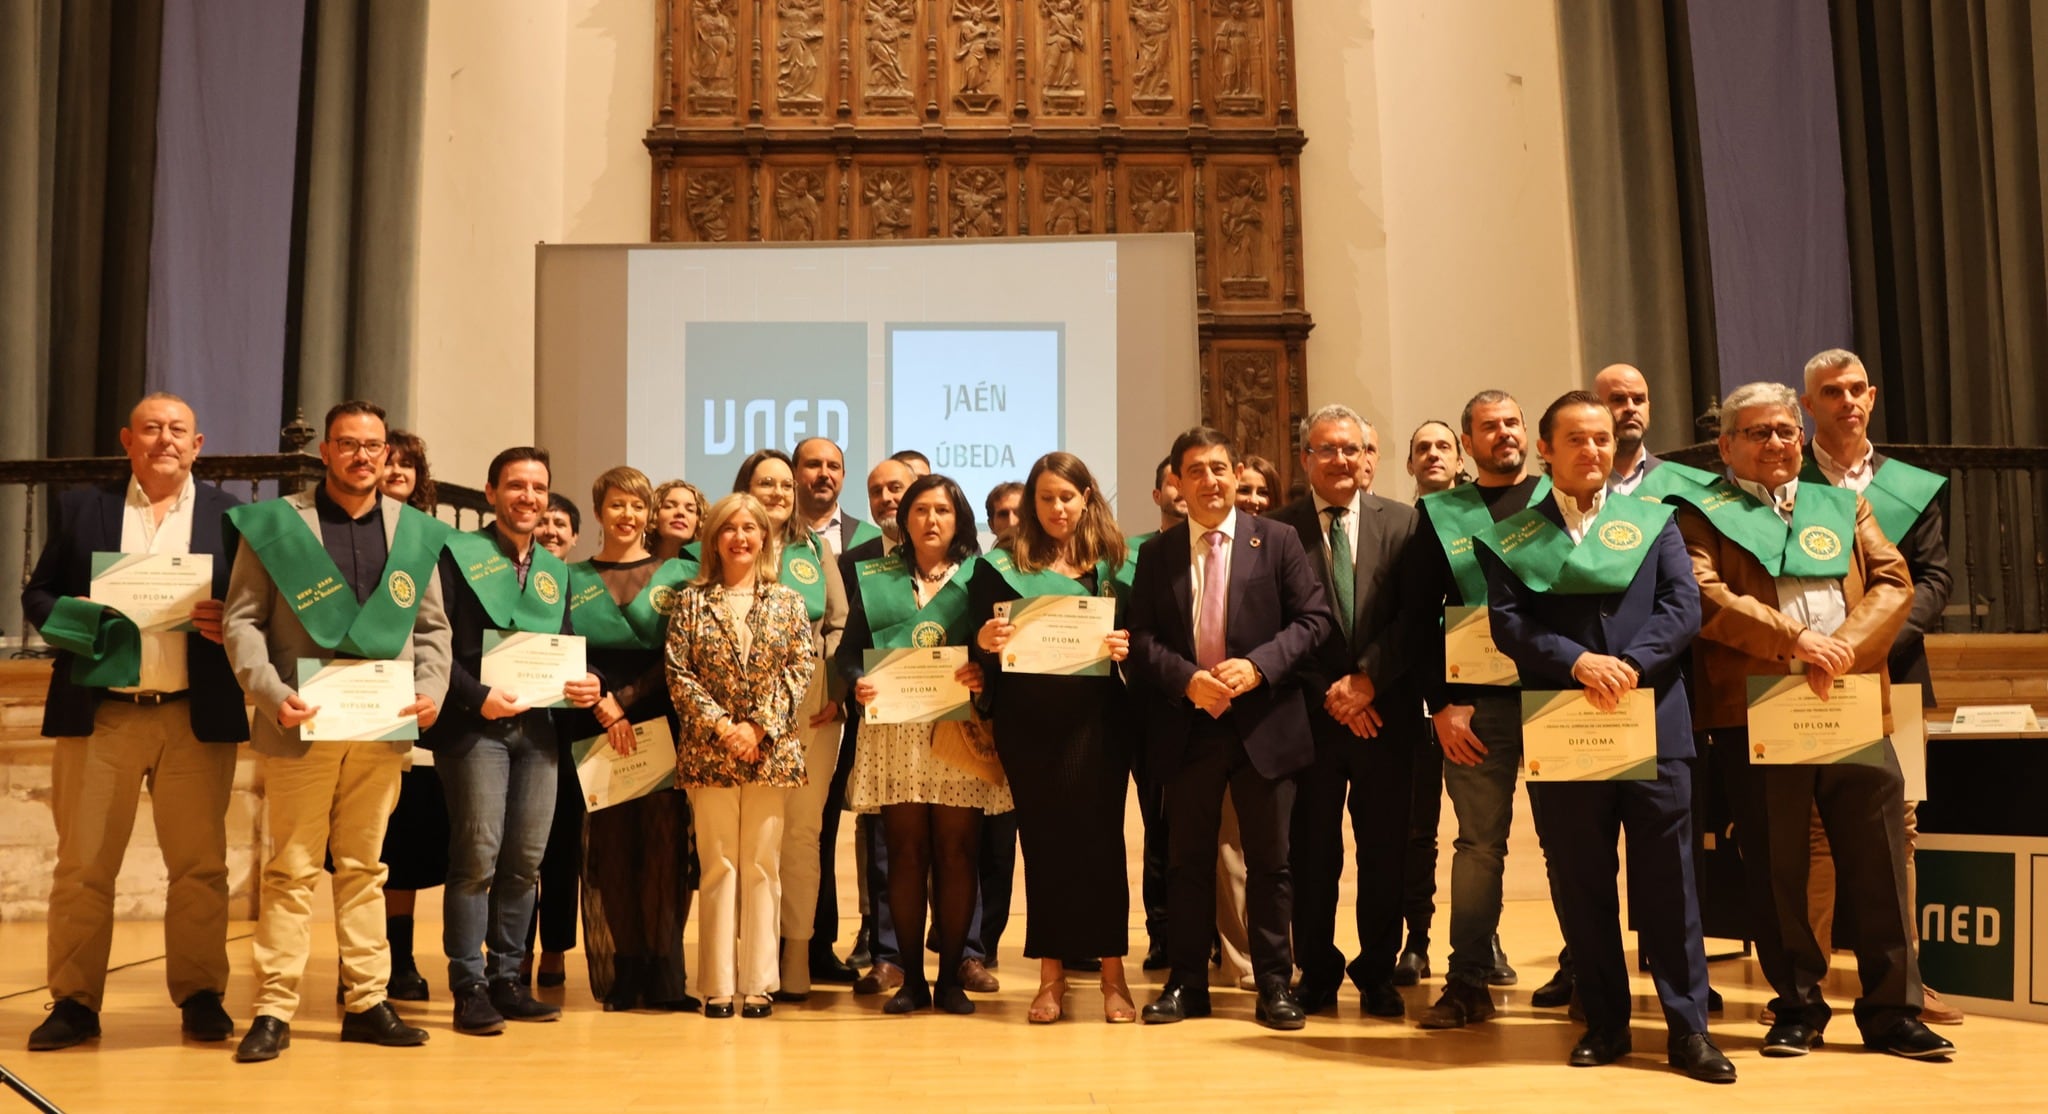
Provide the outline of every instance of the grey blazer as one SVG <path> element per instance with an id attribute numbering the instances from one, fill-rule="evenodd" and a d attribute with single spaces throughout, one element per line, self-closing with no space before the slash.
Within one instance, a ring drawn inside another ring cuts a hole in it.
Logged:
<path id="1" fill-rule="evenodd" d="M 280 728 L 277 718 L 283 701 L 294 693 L 297 659 L 332 656 L 311 639 L 245 538 L 239 542 L 224 608 L 224 644 L 233 673 L 257 710 L 251 730 L 251 747 L 258 752 L 283 757 L 302 757 L 311 745 L 301 740 L 297 729 Z M 414 662 L 416 691 L 439 706 L 445 702 L 449 676 L 450 636 L 438 576 L 421 577 L 423 586 L 412 635 L 398 659 Z M 312 491 L 286 497 L 317 537 L 320 529 Z M 388 546 L 395 532 L 403 504 L 388 497 L 380 497 Z M 398 751 L 411 749 L 409 741 L 396 741 L 391 744 Z"/>

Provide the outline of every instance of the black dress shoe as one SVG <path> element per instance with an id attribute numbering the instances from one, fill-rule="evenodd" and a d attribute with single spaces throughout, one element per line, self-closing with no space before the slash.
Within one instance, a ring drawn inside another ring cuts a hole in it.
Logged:
<path id="1" fill-rule="evenodd" d="M 1626 1029 L 1605 1032 L 1589 1029 L 1571 1050 L 1568 1062 L 1572 1067 L 1590 1067 L 1611 1064 L 1632 1051 L 1632 1042 L 1630 1034 Z"/>
<path id="2" fill-rule="evenodd" d="M 234 1023 L 222 1007 L 219 994 L 209 991 L 201 991 L 189 996 L 180 1006 L 182 1017 L 181 1028 L 185 1034 L 195 1040 L 209 1042 L 224 1041 L 234 1033 Z"/>
<path id="3" fill-rule="evenodd" d="M 525 1022 L 552 1022 L 560 1019 L 561 1007 L 534 999 L 528 988 L 517 980 L 508 978 L 495 981 L 490 985 L 489 995 L 492 1006 L 507 1020 Z"/>
<path id="4" fill-rule="evenodd" d="M 481 982 L 457 989 L 454 996 L 453 1025 L 456 1031 L 468 1035 L 486 1036 L 501 1033 L 506 1025 L 504 1016 L 496 1009 L 485 986 Z"/>
<path id="5" fill-rule="evenodd" d="M 1207 988 L 1194 989 L 1177 984 L 1169 984 L 1155 1001 L 1142 1008 L 1142 1021 L 1147 1024 L 1165 1024 L 1178 1022 L 1186 1019 L 1211 1016 L 1211 1005 Z"/>
<path id="6" fill-rule="evenodd" d="M 250 1029 L 240 1042 L 234 1056 L 237 1062 L 262 1062 L 276 1059 L 281 1052 L 290 1046 L 289 1026 L 284 1022 L 271 1016 L 259 1016 L 253 1021 Z"/>
<path id="7" fill-rule="evenodd" d="M 410 1026 L 403 1022 L 387 1001 L 360 1012 L 347 1013 L 343 1019 L 340 1038 L 343 1042 L 366 1043 L 389 1047 L 409 1047 L 421 1045 L 428 1041 L 429 1033 L 424 1029 Z"/>
<path id="8" fill-rule="evenodd" d="M 1425 1010 L 1419 1020 L 1420 1027 L 1426 1029 L 1452 1029 L 1490 1019 L 1497 1010 L 1486 986 L 1457 981 L 1448 981 L 1438 1001 Z"/>
<path id="9" fill-rule="evenodd" d="M 1705 1033 L 1691 1033 L 1671 1041 L 1668 1047 L 1668 1062 L 1695 1080 L 1718 1084 L 1733 1083 L 1736 1079 L 1736 1070 L 1733 1064 L 1712 1042 Z"/>
<path id="10" fill-rule="evenodd" d="M 57 999 L 50 1008 L 50 1016 L 33 1030 L 28 1041 L 29 1051 L 49 1051 L 72 1047 L 102 1035 L 97 1012 L 74 999 Z"/>
<path id="11" fill-rule="evenodd" d="M 1142 961 L 1142 969 L 1148 971 L 1164 970 L 1170 968 L 1171 961 L 1164 943 L 1160 941 L 1154 941 L 1149 944 Z"/>
<path id="12" fill-rule="evenodd" d="M 809 957 L 810 978 L 813 983 L 845 985 L 854 983 L 860 976 L 859 970 L 838 958 L 828 946 L 823 948 L 812 948 Z"/>
<path id="13" fill-rule="evenodd" d="M 1541 986 L 1533 992 L 1530 998 L 1531 1005 L 1538 1008 L 1554 1008 L 1568 1005 L 1572 998 L 1575 982 L 1572 972 L 1568 969 L 1560 968 Z"/>
<path id="14" fill-rule="evenodd" d="M 429 985 L 423 974 L 416 969 L 410 969 L 403 971 L 394 971 L 388 982 L 386 994 L 388 999 L 402 1001 L 426 1001 L 430 999 L 430 990 Z"/>
<path id="15" fill-rule="evenodd" d="M 858 932 L 846 960 L 847 965 L 857 970 L 871 966 L 874 961 L 872 951 L 873 931 L 868 921 L 864 920 Z"/>
<path id="16" fill-rule="evenodd" d="M 1334 980 L 1326 980 L 1304 975 L 1293 991 L 1293 995 L 1300 1009 L 1307 1014 L 1318 1014 L 1334 1008 L 1337 1004 L 1342 983 Z"/>
<path id="17" fill-rule="evenodd" d="M 1499 936 L 1496 932 L 1491 939 L 1491 965 L 1485 978 L 1489 986 L 1514 986 L 1518 981 L 1518 975 L 1515 969 L 1511 966 L 1501 945 Z"/>
<path id="18" fill-rule="evenodd" d="M 722 1002 L 711 1001 L 707 1000 L 704 1005 L 703 1012 L 706 1018 L 718 1019 L 734 1017 L 736 1011 L 733 1001 L 729 999 Z"/>
<path id="19" fill-rule="evenodd" d="M 1431 970 L 1427 953 L 1420 951 L 1404 951 L 1399 955 L 1392 977 L 1393 986 L 1409 986 L 1418 985 L 1421 980 L 1431 977 Z"/>
<path id="20" fill-rule="evenodd" d="M 1384 1018 L 1399 1018 L 1405 1016 L 1405 1001 L 1391 981 L 1366 986 L 1361 992 L 1361 1003 L 1363 1011 L 1369 1016 Z"/>
<path id="21" fill-rule="evenodd" d="M 1821 1032 L 1802 1023 L 1779 1021 L 1767 1031 L 1760 1054 L 1769 1057 L 1788 1057 L 1803 1056 L 1823 1043 Z"/>
<path id="22" fill-rule="evenodd" d="M 773 1012 L 773 1002 L 747 1000 L 742 1005 L 740 1011 L 742 1017 L 752 1019 L 768 1018 Z"/>
<path id="23" fill-rule="evenodd" d="M 921 983 L 913 985 L 906 982 L 882 1007 L 883 1013 L 893 1015 L 903 1015 L 931 1008 L 933 1000 L 929 986 Z"/>
<path id="24" fill-rule="evenodd" d="M 1930 1030 L 1924 1023 L 1914 1018 L 1907 1018 L 1896 1023 L 1882 1034 L 1875 1037 L 1865 1037 L 1864 1042 L 1866 1048 L 1912 1059 L 1945 1059 L 1955 1055 L 1956 1049 L 1952 1042 Z"/>
<path id="25" fill-rule="evenodd" d="M 1282 982 L 1261 989 L 1255 1009 L 1255 1019 L 1270 1028 L 1285 1031 L 1299 1030 L 1305 1026 L 1307 1014 Z"/>

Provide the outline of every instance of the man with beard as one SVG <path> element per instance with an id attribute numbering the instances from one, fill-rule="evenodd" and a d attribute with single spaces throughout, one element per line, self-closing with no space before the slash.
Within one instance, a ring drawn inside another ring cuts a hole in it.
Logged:
<path id="1" fill-rule="evenodd" d="M 843 511 L 839 503 L 844 480 L 844 457 L 839 445 L 826 438 L 814 437 L 798 443 L 793 454 L 797 492 L 798 513 L 827 543 L 836 555 L 880 535 L 876 526 Z"/>
<path id="2" fill-rule="evenodd" d="M 1650 421 L 1651 405 L 1646 379 L 1636 367 L 1617 363 L 1602 369 L 1595 377 L 1592 391 L 1608 408 L 1615 424 L 1614 465 L 1608 484 L 1609 490 L 1622 495 L 1640 495 L 1658 498 L 1687 487 L 1709 485 L 1719 478 L 1717 474 L 1659 458 L 1647 450 L 1645 443 Z"/>

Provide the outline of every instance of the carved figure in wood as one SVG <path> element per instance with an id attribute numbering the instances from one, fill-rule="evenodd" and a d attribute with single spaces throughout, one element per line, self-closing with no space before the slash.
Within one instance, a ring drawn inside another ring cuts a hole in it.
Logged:
<path id="1" fill-rule="evenodd" d="M 1086 17 L 1082 0 L 1042 0 L 1041 13 L 1044 21 L 1045 51 L 1043 63 L 1044 85 L 1047 90 L 1079 90 L 1080 84 L 1078 60 L 1086 46 Z"/>
<path id="2" fill-rule="evenodd" d="M 863 183 L 863 201 L 869 212 L 869 236 L 874 239 L 901 239 L 908 235 L 912 222 L 912 208 L 915 202 L 914 190 L 909 171 L 898 167 L 871 171 Z"/>
<path id="3" fill-rule="evenodd" d="M 1129 18 L 1133 32 L 1133 57 L 1131 72 L 1134 105 L 1142 112 L 1155 114 L 1166 111 L 1172 105 L 1171 64 L 1175 0 L 1129 0 Z"/>
<path id="4" fill-rule="evenodd" d="M 1178 171 L 1168 168 L 1141 168 L 1132 170 L 1130 209 L 1140 232 L 1155 233 L 1172 231 L 1176 223 L 1181 201 L 1181 190 Z"/>
<path id="5" fill-rule="evenodd" d="M 1219 92 L 1223 99 L 1258 98 L 1261 93 L 1260 80 L 1262 41 L 1257 20 L 1261 12 L 1259 0 L 1217 0 L 1211 11 L 1219 17 L 1215 27 Z"/>
<path id="6" fill-rule="evenodd" d="M 825 190 L 823 175 L 814 169 L 782 170 L 777 176 L 775 198 L 778 240 L 817 240 Z"/>
<path id="7" fill-rule="evenodd" d="M 1047 208 L 1045 232 L 1049 235 L 1087 235 L 1093 233 L 1092 220 L 1093 188 L 1091 171 L 1081 168 L 1061 168 L 1047 171 L 1044 178 L 1043 195 Z"/>
<path id="8" fill-rule="evenodd" d="M 824 38 L 822 0 L 777 0 L 777 96 L 781 102 L 815 102 L 819 99 L 814 88 L 819 68 L 818 51 Z"/>
<path id="9" fill-rule="evenodd" d="M 951 232 L 954 237 L 989 237 L 1002 235 L 1004 231 L 1003 209 L 1007 180 L 1001 169 L 983 166 L 964 169 L 954 175 L 951 186 Z"/>
<path id="10" fill-rule="evenodd" d="M 1253 352 L 1233 354 L 1225 357 L 1222 373 L 1225 406 L 1230 414 L 1233 435 L 1241 451 L 1270 455 L 1272 451 L 1268 444 L 1272 428 L 1272 414 L 1275 398 L 1275 376 L 1274 359 L 1270 354 Z"/>
<path id="11" fill-rule="evenodd" d="M 1001 51 L 1002 0 L 955 0 L 950 19 L 957 24 L 955 60 L 960 63 L 960 79 L 956 99 L 968 111 L 984 112 L 994 107 L 997 98 L 991 89 Z"/>
<path id="12" fill-rule="evenodd" d="M 692 89 L 696 93 L 729 96 L 734 93 L 735 85 L 737 34 L 735 0 L 697 0 L 692 15 L 693 42 Z"/>
<path id="13" fill-rule="evenodd" d="M 909 77 L 903 65 L 899 44 L 910 37 L 914 31 L 915 13 L 914 0 L 868 0 L 864 11 L 867 84 L 866 89 L 869 96 L 908 98 L 911 92 Z"/>
<path id="14" fill-rule="evenodd" d="M 705 242 L 725 242 L 728 238 L 730 211 L 735 193 L 734 181 L 730 172 L 709 171 L 689 173 L 684 195 L 686 219 L 696 239 Z"/>
<path id="15" fill-rule="evenodd" d="M 1241 169 L 1230 172 L 1226 177 L 1219 192 L 1222 209 L 1219 225 L 1225 242 L 1225 276 L 1231 279 L 1254 279 L 1262 277 L 1260 246 L 1263 239 L 1267 189 L 1264 176 L 1255 170 Z"/>

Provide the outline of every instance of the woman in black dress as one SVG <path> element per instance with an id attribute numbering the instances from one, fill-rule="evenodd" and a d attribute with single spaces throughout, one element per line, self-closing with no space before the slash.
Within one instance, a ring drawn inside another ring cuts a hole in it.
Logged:
<path id="1" fill-rule="evenodd" d="M 1027 902 L 1025 956 L 1041 961 L 1040 987 L 1027 1015 L 1034 1024 L 1057 1021 L 1063 1013 L 1065 958 L 1100 956 L 1105 1020 L 1121 1024 L 1137 1018 L 1122 967 L 1128 944 L 1129 893 L 1124 840 L 1124 809 L 1131 766 L 1128 736 L 1116 727 L 1123 682 L 1116 676 L 1070 676 L 1003 673 L 1001 653 L 1015 627 L 994 615 L 997 603 L 1046 595 L 1112 597 L 1128 549 L 1086 464 L 1071 454 L 1054 451 L 1035 462 L 1026 481 L 1026 506 L 1019 526 L 978 568 L 969 590 L 978 627 L 973 658 L 982 665 L 999 756 L 1011 784 L 1024 859 Z M 1104 640 L 1112 662 L 1128 654 L 1128 630 L 1117 629 Z"/>

